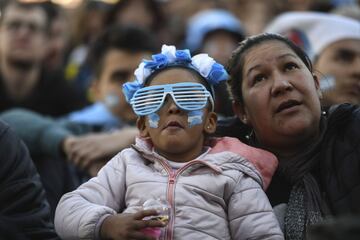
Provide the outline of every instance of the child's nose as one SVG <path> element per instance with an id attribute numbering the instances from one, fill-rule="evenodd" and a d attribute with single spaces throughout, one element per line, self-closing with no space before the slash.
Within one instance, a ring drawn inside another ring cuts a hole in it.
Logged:
<path id="1" fill-rule="evenodd" d="M 167 95 L 165 101 L 166 104 L 165 105 L 166 108 L 168 113 L 172 113 L 171 114 L 180 112 L 180 110 L 171 96 L 172 95 Z"/>

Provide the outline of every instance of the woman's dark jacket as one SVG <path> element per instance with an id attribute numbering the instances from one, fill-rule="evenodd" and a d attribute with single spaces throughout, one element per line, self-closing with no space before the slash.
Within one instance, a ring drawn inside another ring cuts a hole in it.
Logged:
<path id="1" fill-rule="evenodd" d="M 328 109 L 325 119 L 327 122 L 327 126 L 325 134 L 320 146 L 319 163 L 318 167 L 314 173 L 315 177 L 318 181 L 325 201 L 326 201 L 330 211 L 333 215 L 356 214 L 360 214 L 360 107 L 355 106 L 348 104 L 342 104 Z M 267 194 L 272 205 L 274 206 L 280 203 L 287 203 L 291 189 L 291 184 L 278 171 L 274 177 L 272 182 L 267 190 Z M 246 143 L 250 144 L 246 136 L 250 130 L 245 126 L 236 118 L 219 121 L 218 126 L 217 135 L 222 136 L 231 136 L 236 137 Z"/>
<path id="2" fill-rule="evenodd" d="M 44 191 L 38 174 L 29 155 L 28 151 L 26 147 L 4 122 L 0 121 L 0 226 L 0 239 L 58 239 L 54 230 L 53 225 L 50 220 L 50 210 L 49 205 L 46 200 Z"/>

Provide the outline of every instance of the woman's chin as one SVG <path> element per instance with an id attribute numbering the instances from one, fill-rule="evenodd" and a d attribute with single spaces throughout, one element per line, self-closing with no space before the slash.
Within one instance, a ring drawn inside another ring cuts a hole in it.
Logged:
<path id="1" fill-rule="evenodd" d="M 313 132 L 313 131 L 316 126 L 316 125 L 305 119 L 295 119 L 292 121 L 288 121 L 284 124 L 280 125 L 279 128 L 278 132 L 282 133 L 282 135 L 293 137 L 298 137 L 302 136 L 308 132 Z"/>

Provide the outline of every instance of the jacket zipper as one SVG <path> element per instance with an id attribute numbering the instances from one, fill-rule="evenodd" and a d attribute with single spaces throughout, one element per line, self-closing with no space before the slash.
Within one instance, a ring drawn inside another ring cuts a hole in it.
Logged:
<path id="1" fill-rule="evenodd" d="M 168 164 L 163 162 L 163 160 L 159 161 L 164 168 L 168 174 L 169 178 L 168 177 L 167 192 L 167 201 L 169 202 L 171 209 L 171 215 L 170 220 L 166 229 L 165 236 L 165 240 L 172 240 L 173 238 L 173 233 L 175 214 L 175 204 L 174 200 L 175 190 L 175 184 L 177 177 L 189 167 L 194 164 L 203 163 L 202 161 L 193 161 L 185 165 L 176 171 L 173 171 L 168 165 Z M 210 166 L 208 166 L 212 169 L 216 171 L 216 169 L 214 169 Z"/>
<path id="2" fill-rule="evenodd" d="M 167 198 L 169 203 L 171 207 L 170 212 L 171 210 L 171 214 L 170 221 L 167 228 L 165 238 L 167 240 L 172 240 L 173 236 L 174 221 L 175 213 L 175 204 L 174 200 L 175 190 L 175 183 L 177 175 L 176 174 L 172 169 L 169 174 L 168 185 L 167 194 Z"/>

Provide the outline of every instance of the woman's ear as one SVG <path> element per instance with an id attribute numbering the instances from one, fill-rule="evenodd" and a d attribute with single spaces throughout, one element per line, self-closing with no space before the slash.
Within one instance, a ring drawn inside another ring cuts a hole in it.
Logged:
<path id="1" fill-rule="evenodd" d="M 314 73 L 312 73 L 315 85 L 315 87 L 317 91 L 317 93 L 319 97 L 319 99 L 322 99 L 322 92 L 320 86 L 320 82 L 318 76 Z"/>
<path id="2" fill-rule="evenodd" d="M 209 112 L 206 120 L 204 125 L 204 129 L 205 133 L 210 134 L 211 134 L 215 133 L 217 124 L 217 114 L 214 112 Z"/>
<path id="3" fill-rule="evenodd" d="M 249 119 L 247 115 L 245 110 L 244 109 L 243 104 L 240 103 L 236 101 L 233 101 L 232 104 L 233 110 L 235 114 L 240 120 L 242 122 L 246 125 L 251 125 L 249 121 Z"/>
<path id="4" fill-rule="evenodd" d="M 149 136 L 149 134 L 148 129 L 146 125 L 146 118 L 142 116 L 143 117 L 138 117 L 137 121 L 136 122 L 137 127 L 139 131 L 139 135 L 144 138 L 150 137 Z"/>

